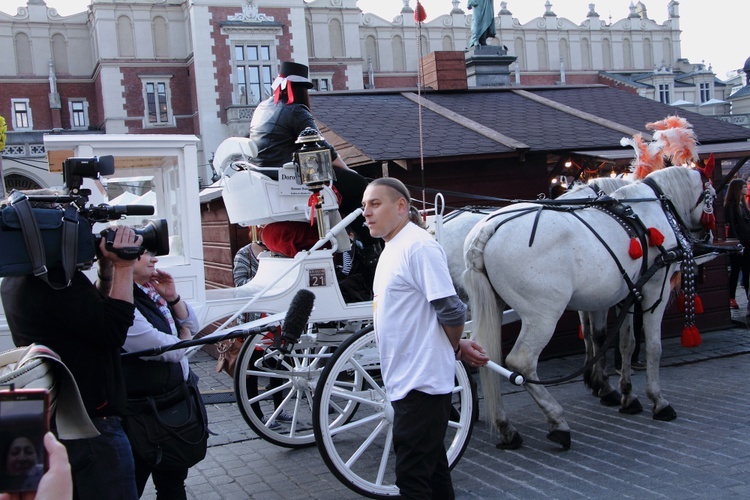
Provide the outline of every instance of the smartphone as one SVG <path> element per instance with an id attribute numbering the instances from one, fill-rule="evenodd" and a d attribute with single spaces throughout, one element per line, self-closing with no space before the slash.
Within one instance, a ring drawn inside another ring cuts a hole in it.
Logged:
<path id="1" fill-rule="evenodd" d="M 42 475 L 48 468 L 48 457 L 42 440 L 49 427 L 49 391 L 42 389 L 21 389 L 17 390 L 0 390 L 0 493 L 36 491 Z"/>

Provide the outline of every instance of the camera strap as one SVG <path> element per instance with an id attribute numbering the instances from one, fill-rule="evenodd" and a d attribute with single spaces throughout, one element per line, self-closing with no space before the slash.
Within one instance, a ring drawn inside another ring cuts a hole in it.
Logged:
<path id="1" fill-rule="evenodd" d="M 50 282 L 47 269 L 45 251 L 39 228 L 30 203 L 26 194 L 14 190 L 9 197 L 10 203 L 14 208 L 18 217 L 26 246 L 32 265 L 34 275 L 46 282 L 53 289 L 59 290 L 69 286 L 76 267 L 76 262 L 78 241 L 77 237 L 78 227 L 78 215 L 76 210 L 73 206 L 69 206 L 65 209 L 62 220 L 61 253 L 62 266 L 64 274 L 64 284 Z"/>

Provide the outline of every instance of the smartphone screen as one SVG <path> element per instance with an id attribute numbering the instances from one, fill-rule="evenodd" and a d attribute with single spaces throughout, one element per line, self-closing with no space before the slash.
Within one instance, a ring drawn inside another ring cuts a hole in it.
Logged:
<path id="1" fill-rule="evenodd" d="M 49 427 L 49 391 L 38 389 L 21 389 L 13 391 L 0 391 L 0 492 L 17 492 L 36 491 L 41 477 L 48 467 L 47 456 L 43 443 L 43 438 Z"/>

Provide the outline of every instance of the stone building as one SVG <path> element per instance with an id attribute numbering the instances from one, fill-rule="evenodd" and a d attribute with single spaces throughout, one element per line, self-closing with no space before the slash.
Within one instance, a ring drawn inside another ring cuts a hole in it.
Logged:
<path id="1" fill-rule="evenodd" d="M 417 27 L 413 15 L 414 0 L 406 0 L 391 21 L 360 11 L 355 0 L 92 0 L 87 11 L 64 17 L 43 0 L 30 0 L 15 13 L 0 13 L 0 111 L 6 118 L 9 130 L 1 168 L 8 189 L 61 185 L 60 175 L 48 171 L 42 134 L 100 133 L 113 134 L 193 134 L 199 138 L 199 183 L 208 186 L 214 173 L 209 166 L 213 152 L 226 137 L 246 134 L 254 106 L 268 95 L 280 61 L 289 59 L 308 64 L 318 92 L 329 91 L 416 87 L 420 58 L 437 51 L 465 51 L 470 34 L 471 12 L 462 10 L 460 0 L 445 1 L 446 12 Z M 653 21 L 642 2 L 631 6 L 619 21 L 601 19 L 592 3 L 579 22 L 557 17 L 550 2 L 540 3 L 540 16 L 523 24 L 511 15 L 512 2 L 502 1 L 495 20 L 498 36 L 490 42 L 504 47 L 517 60 L 511 67 L 511 85 L 567 85 L 601 83 L 703 114 L 726 115 L 729 88 L 702 64 L 691 65 L 680 52 L 679 2 L 672 0 L 665 5 L 666 21 Z"/>

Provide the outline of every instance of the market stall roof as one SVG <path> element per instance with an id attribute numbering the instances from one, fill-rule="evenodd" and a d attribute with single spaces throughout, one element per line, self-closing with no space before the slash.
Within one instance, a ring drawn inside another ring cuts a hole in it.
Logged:
<path id="1" fill-rule="evenodd" d="M 652 137 L 644 125 L 675 115 L 686 118 L 692 125 L 701 144 L 747 141 L 750 137 L 750 129 L 661 103 L 604 85 L 560 86 L 550 87 L 500 87 L 450 91 L 403 89 L 325 92 L 311 94 L 312 109 L 321 130 L 351 167 L 390 161 L 402 163 L 418 162 L 422 153 L 426 162 L 487 158 L 516 157 L 531 153 L 554 153 L 581 151 L 631 149 L 620 146 L 620 139 L 640 133 L 648 140 Z"/>

